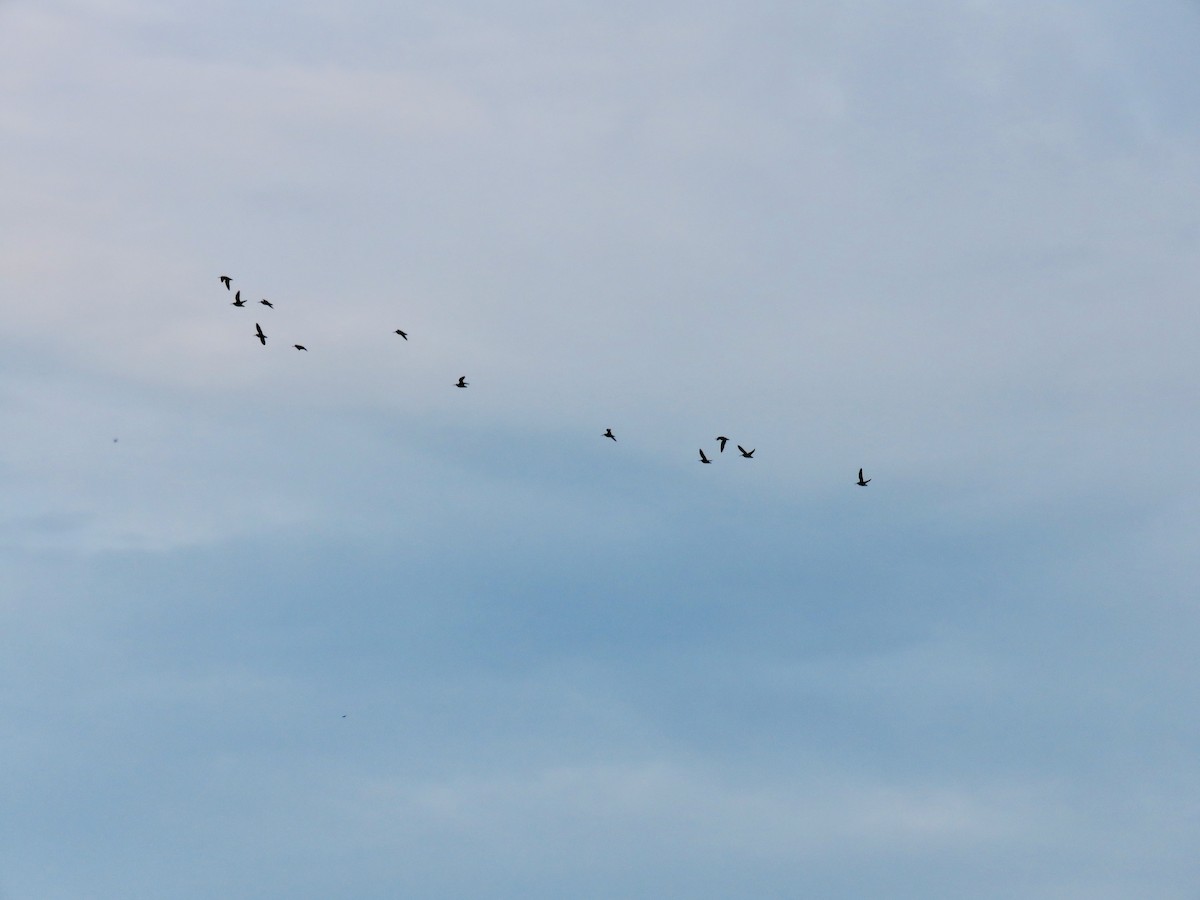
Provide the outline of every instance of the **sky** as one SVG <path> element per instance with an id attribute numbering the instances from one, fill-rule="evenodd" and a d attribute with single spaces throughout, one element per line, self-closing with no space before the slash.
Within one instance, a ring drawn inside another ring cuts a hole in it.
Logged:
<path id="1" fill-rule="evenodd" d="M 1200 887 L 1200 749 L 1196 554 L 1200 530 L 1196 283 L 1200 278 L 1200 6 L 1091 0 L 626 3 L 454 0 L 439 4 L 105 0 L 0 1 L 0 898 L 863 898 L 1195 898 Z"/>

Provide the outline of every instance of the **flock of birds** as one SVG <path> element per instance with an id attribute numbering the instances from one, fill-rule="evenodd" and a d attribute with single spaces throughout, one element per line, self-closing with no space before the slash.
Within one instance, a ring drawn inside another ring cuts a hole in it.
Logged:
<path id="1" fill-rule="evenodd" d="M 260 324 L 255 322 L 255 336 L 263 347 L 267 342 L 267 337 Z M 743 459 L 753 459 L 756 448 L 748 450 L 739 444 L 735 444 Z M 872 479 L 864 477 L 863 469 L 859 468 L 856 485 L 866 487 Z M 233 306 L 241 308 L 246 307 L 246 301 L 242 299 L 240 289 L 234 295 Z M 726 445 L 729 440 L 728 436 L 718 436 L 715 438 L 719 446 L 718 453 L 724 453 Z M 703 464 L 711 464 L 713 460 L 706 455 L 704 449 L 699 448 L 699 461 Z M 222 275 L 218 278 L 228 291 L 232 290 L 230 276 Z M 458 388 L 468 388 L 469 384 L 464 376 L 460 376 L 454 386 Z M 602 436 L 616 442 L 617 438 L 613 433 L 611 428 L 607 428 Z M 268 300 L 264 298 L 259 300 L 259 304 L 274 310 L 274 305 Z M 394 333 L 407 341 L 409 335 L 401 329 L 395 329 Z M 298 343 L 292 345 L 296 350 L 307 352 L 307 347 Z"/>

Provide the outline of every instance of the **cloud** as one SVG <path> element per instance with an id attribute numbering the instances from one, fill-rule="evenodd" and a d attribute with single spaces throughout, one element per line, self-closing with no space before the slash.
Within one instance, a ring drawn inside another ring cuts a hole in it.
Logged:
<path id="1" fill-rule="evenodd" d="M 441 7 L 184 5 L 81 1 L 0 6 L 4 338 L 0 339 L 0 546 L 9 592 L 0 599 L 12 771 L 4 806 L 26 824 L 3 866 L 10 896 L 246 895 L 595 896 L 987 896 L 1171 895 L 1195 882 L 1185 835 L 1190 779 L 1192 474 L 1194 217 L 1196 18 L 1181 6 L 1132 11 L 1119 3 L 714 5 Z M 757 449 L 755 460 L 695 458 L 719 433 Z M 257 311 L 233 309 L 217 275 L 230 274 Z"/>

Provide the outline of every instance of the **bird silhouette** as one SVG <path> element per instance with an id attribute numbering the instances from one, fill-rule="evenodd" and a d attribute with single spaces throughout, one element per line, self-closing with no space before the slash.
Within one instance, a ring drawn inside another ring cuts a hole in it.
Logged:
<path id="1" fill-rule="evenodd" d="M 268 307 L 273 309 L 273 304 L 268 300 L 264 298 L 260 300 L 260 304 Z"/>
<path id="2" fill-rule="evenodd" d="M 752 458 L 756 448 L 748 451 L 740 445 L 737 445 L 737 449 L 741 452 L 742 457 L 747 458 Z"/>
<path id="3" fill-rule="evenodd" d="M 408 339 L 407 333 L 400 329 L 396 329 L 394 333 L 400 336 L 407 341 Z"/>
<path id="4" fill-rule="evenodd" d="M 611 428 L 607 428 L 603 436 L 611 439 L 615 441 L 617 440 L 613 434 Z"/>
<path id="5" fill-rule="evenodd" d="M 240 290 L 235 294 L 235 298 L 232 304 L 237 307 L 244 307 L 246 302 L 242 300 L 240 296 Z"/>
<path id="6" fill-rule="evenodd" d="M 260 341 L 263 346 L 265 346 L 267 340 L 267 336 L 263 332 L 261 328 L 260 324 L 256 323 L 256 336 Z"/>
<path id="7" fill-rule="evenodd" d="M 723 453 L 727 442 L 728 438 L 724 436 L 719 436 L 715 438 L 720 444 L 719 448 L 719 452 Z"/>
<path id="8" fill-rule="evenodd" d="M 468 387 L 469 383 L 465 381 L 465 376 L 460 376 L 455 386 L 460 388 L 464 388 Z"/>
<path id="9" fill-rule="evenodd" d="M 699 461 L 703 464 L 711 464 L 711 460 L 707 458 L 702 448 L 699 451 Z"/>
<path id="10" fill-rule="evenodd" d="M 305 346 L 298 344 L 294 344 L 295 349 L 307 352 L 307 348 Z"/>
<path id="11" fill-rule="evenodd" d="M 871 479 L 864 479 L 863 474 L 863 470 L 861 467 L 858 472 L 858 477 L 857 486 L 867 486 Z"/>
<path id="12" fill-rule="evenodd" d="M 231 277 L 223 275 L 218 278 L 224 285 L 228 291 L 230 288 Z"/>

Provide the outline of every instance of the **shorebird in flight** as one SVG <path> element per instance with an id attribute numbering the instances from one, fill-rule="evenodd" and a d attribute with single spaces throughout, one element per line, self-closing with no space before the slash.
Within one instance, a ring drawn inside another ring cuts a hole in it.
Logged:
<path id="1" fill-rule="evenodd" d="M 268 300 L 264 298 L 260 300 L 260 304 L 268 307 L 273 309 L 273 304 Z"/>
<path id="2" fill-rule="evenodd" d="M 408 339 L 407 333 L 400 329 L 396 329 L 394 333 L 400 336 L 407 341 Z"/>
<path id="3" fill-rule="evenodd" d="M 863 474 L 863 470 L 861 467 L 858 472 L 858 477 L 857 486 L 867 486 L 871 479 L 864 479 Z"/>
<path id="4" fill-rule="evenodd" d="M 262 345 L 265 346 L 267 337 L 263 332 L 261 328 L 260 324 L 256 323 L 256 335 Z"/>
<path id="5" fill-rule="evenodd" d="M 607 428 L 603 436 L 611 439 L 615 441 L 617 440 L 613 434 L 611 428 Z"/>
<path id="6" fill-rule="evenodd" d="M 748 451 L 740 445 L 737 445 L 737 449 L 741 452 L 742 457 L 747 458 L 752 458 L 756 448 Z"/>
<path id="7" fill-rule="evenodd" d="M 230 288 L 231 277 L 223 275 L 218 278 L 224 285 L 228 291 Z"/>
<path id="8" fill-rule="evenodd" d="M 719 452 L 723 453 L 727 442 L 728 438 L 724 436 L 719 436 L 715 438 L 719 443 Z"/>
<path id="9" fill-rule="evenodd" d="M 699 461 L 703 464 L 711 464 L 711 460 L 707 458 L 702 448 L 699 448 Z"/>
<path id="10" fill-rule="evenodd" d="M 304 346 L 299 344 L 294 344 L 293 346 L 298 350 L 307 352 L 307 347 Z"/>
<path id="11" fill-rule="evenodd" d="M 469 383 L 465 381 L 465 376 L 460 376 L 455 386 L 460 388 L 464 388 L 468 387 Z"/>
<path id="12" fill-rule="evenodd" d="M 240 290 L 235 294 L 235 298 L 231 305 L 238 307 L 244 307 L 246 302 L 242 300 L 240 296 Z"/>

